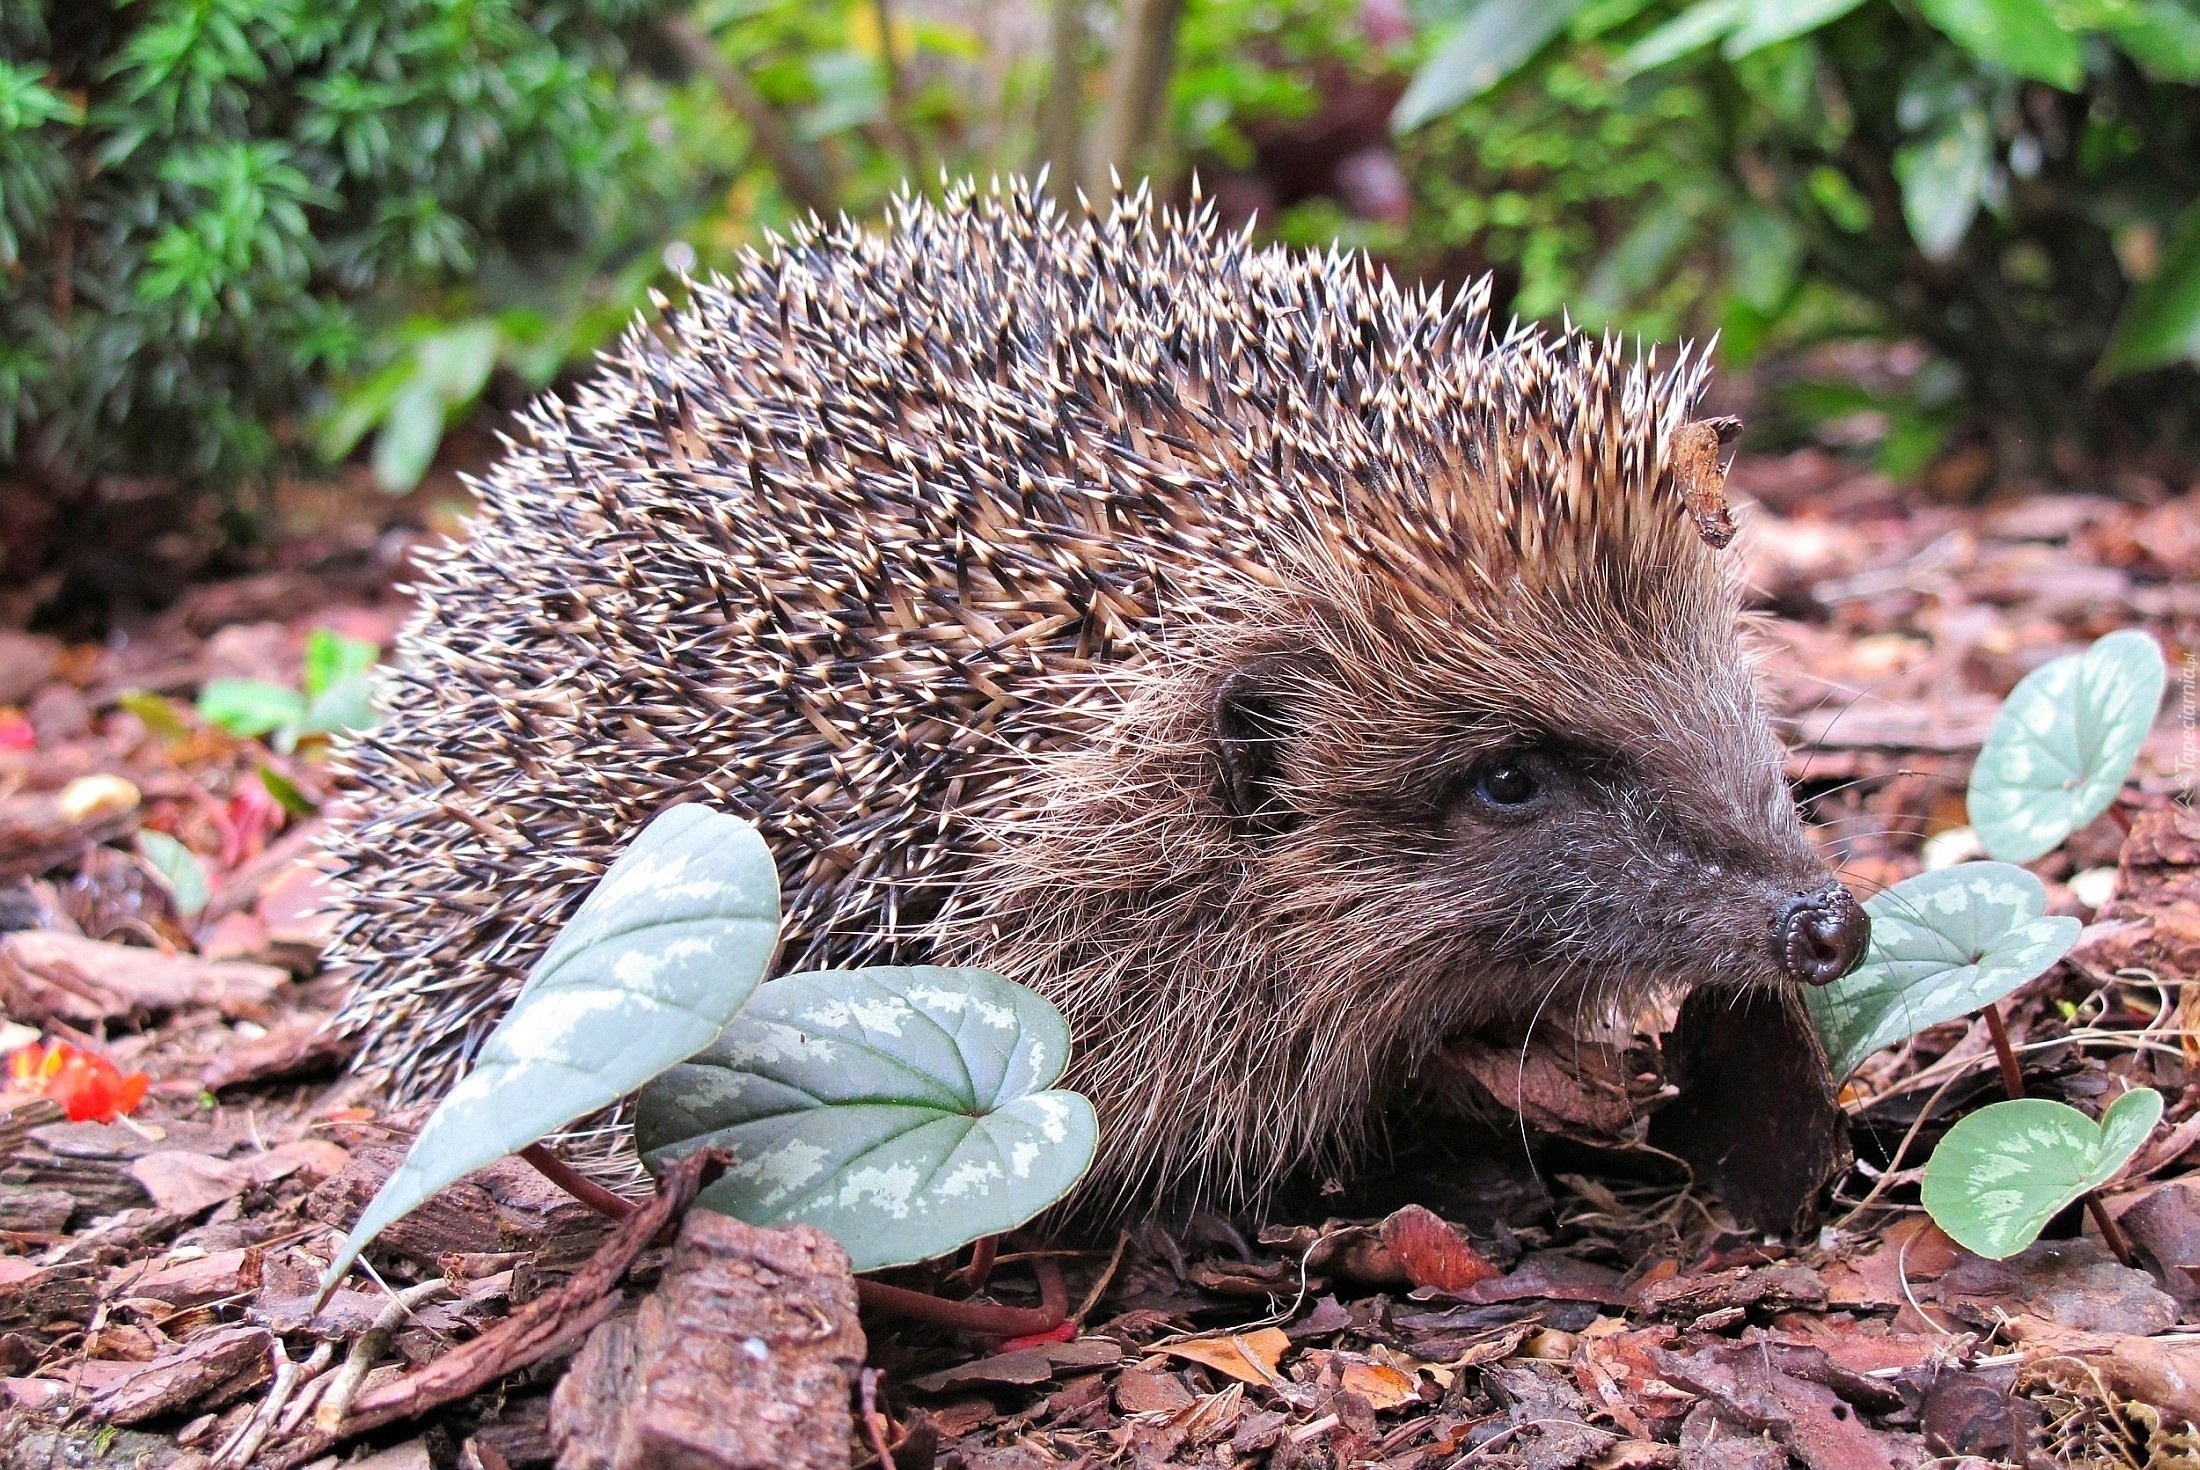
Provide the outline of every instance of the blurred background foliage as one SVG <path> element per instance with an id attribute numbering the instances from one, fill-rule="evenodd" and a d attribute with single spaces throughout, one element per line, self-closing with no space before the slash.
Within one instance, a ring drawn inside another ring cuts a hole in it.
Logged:
<path id="1" fill-rule="evenodd" d="M 454 425 L 484 421 L 585 362 L 638 311 L 812 212 L 874 216 L 897 187 L 1048 168 L 1062 198 L 1146 174 L 1180 200 L 1194 175 L 1225 218 L 1291 244 L 1361 246 L 1409 279 L 1453 285 L 1492 271 L 1498 312 L 1662 339 L 1719 332 L 1722 364 L 1743 373 L 1760 445 L 1819 439 L 1888 469 L 1963 494 L 1998 474 L 2076 482 L 2119 460 L 2189 464 L 2200 423 L 2200 0 L 666 0 L 6 0 L 0 21 L 0 467 L 52 504 L 97 497 L 149 476 L 218 493 L 247 538 L 252 485 L 355 457 L 392 491 L 417 483 Z"/>

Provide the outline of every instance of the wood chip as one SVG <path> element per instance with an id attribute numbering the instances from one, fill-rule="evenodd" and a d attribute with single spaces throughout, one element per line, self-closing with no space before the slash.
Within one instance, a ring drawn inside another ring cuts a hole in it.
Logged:
<path id="1" fill-rule="evenodd" d="M 706 1210 L 688 1215 L 660 1285 L 632 1319 L 615 1319 L 596 1330 L 553 1396 L 551 1432 L 565 1470 L 845 1470 L 854 1426 L 849 1401 L 866 1352 L 848 1256 L 834 1240 L 808 1225 L 764 1230 Z"/>
<path id="2" fill-rule="evenodd" d="M 256 1326 L 236 1326 L 209 1332 L 175 1352 L 137 1368 L 128 1378 L 97 1396 L 90 1409 L 93 1416 L 113 1424 L 132 1425 L 198 1404 L 215 1406 L 263 1384 L 271 1377 L 271 1333 Z"/>
<path id="3" fill-rule="evenodd" d="M 0 1008 L 19 1020 L 62 1019 L 81 1024 L 194 1007 L 210 1007 L 233 1019 L 261 1013 L 291 978 L 282 969 L 241 962 L 217 962 L 45 931 L 25 931 L 0 937 Z"/>

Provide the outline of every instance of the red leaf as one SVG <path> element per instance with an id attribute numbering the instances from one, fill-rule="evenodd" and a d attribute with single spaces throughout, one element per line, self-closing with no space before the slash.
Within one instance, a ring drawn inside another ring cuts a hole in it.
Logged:
<path id="1" fill-rule="evenodd" d="M 1381 1225 L 1381 1239 L 1415 1285 L 1447 1291 L 1461 1291 L 1480 1282 L 1498 1278 L 1503 1274 L 1476 1250 L 1456 1229 L 1422 1206 L 1408 1205 L 1386 1218 Z"/>
<path id="2" fill-rule="evenodd" d="M 146 1073 L 123 1074 L 111 1061 L 60 1041 L 43 1048 L 35 1044 L 15 1050 L 7 1060 L 7 1090 L 14 1093 L 45 1096 L 62 1106 L 71 1122 L 109 1122 L 119 1115 L 134 1112 L 146 1095 L 150 1080 Z"/>

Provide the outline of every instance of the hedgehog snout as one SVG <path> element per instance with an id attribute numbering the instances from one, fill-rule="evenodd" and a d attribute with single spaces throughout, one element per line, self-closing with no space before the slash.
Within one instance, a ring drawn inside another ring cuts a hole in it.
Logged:
<path id="1" fill-rule="evenodd" d="M 1826 985 L 1851 972 L 1863 959 L 1870 937 L 1870 919 L 1845 885 L 1835 882 L 1790 898 L 1778 910 L 1771 929 L 1772 948 L 1785 976 L 1799 983 Z"/>

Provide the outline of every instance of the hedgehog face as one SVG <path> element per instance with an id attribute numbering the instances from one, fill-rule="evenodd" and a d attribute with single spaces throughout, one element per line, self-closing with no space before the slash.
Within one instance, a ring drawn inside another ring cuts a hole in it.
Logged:
<path id="1" fill-rule="evenodd" d="M 1516 605 L 1479 628 L 1453 629 L 1449 647 L 1358 615 L 1351 636 L 1243 660 L 1219 681 L 1214 696 L 1218 798 L 1242 832 L 1246 880 L 1275 924 L 1309 924 L 1359 949 L 1346 963 L 1453 1025 L 1529 1019 L 1550 1006 L 1623 1009 L 1701 984 L 1825 983 L 1860 960 L 1867 931 L 1862 912 L 1806 840 L 1782 778 L 1779 748 L 1759 708 L 1722 599 L 1715 618 L 1679 618 L 1696 642 L 1666 637 L 1656 616 L 1616 624 L 1607 612 L 1584 623 L 1581 607 Z"/>

